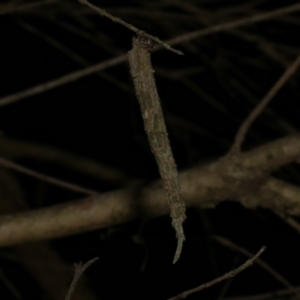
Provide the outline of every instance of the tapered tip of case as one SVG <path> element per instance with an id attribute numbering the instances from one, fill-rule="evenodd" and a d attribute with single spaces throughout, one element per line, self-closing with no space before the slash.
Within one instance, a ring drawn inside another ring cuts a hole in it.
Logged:
<path id="1" fill-rule="evenodd" d="M 173 261 L 173 265 L 174 264 L 179 260 L 182 250 L 183 246 L 184 238 L 180 238 L 179 240 L 178 238 L 177 247 Z"/>

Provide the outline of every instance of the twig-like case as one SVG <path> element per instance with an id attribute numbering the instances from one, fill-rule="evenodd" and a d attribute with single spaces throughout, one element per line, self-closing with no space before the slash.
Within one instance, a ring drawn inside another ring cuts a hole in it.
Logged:
<path id="1" fill-rule="evenodd" d="M 182 225 L 185 219 L 185 204 L 181 197 L 177 170 L 171 149 L 165 124 L 158 94 L 153 73 L 150 56 L 150 52 L 153 46 L 152 40 L 142 35 L 137 38 L 133 38 L 133 49 L 129 52 L 128 56 L 131 73 L 144 122 L 144 126 L 146 131 L 151 149 L 154 155 L 159 168 L 159 172 L 163 180 L 171 212 L 172 224 L 175 229 L 178 242 L 178 244 L 173 263 L 177 261 L 180 256 L 184 239 L 185 239 Z"/>

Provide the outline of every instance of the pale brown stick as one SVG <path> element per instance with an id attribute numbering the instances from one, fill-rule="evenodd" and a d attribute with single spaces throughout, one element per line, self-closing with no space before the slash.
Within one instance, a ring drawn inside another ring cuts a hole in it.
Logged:
<path id="1" fill-rule="evenodd" d="M 126 22 L 119 18 L 113 16 L 104 10 L 92 4 L 86 0 L 77 0 L 81 3 L 86 5 L 97 12 L 102 16 L 108 18 L 114 22 L 118 23 L 122 25 L 131 30 L 137 34 L 148 38 L 158 43 L 168 50 L 173 52 L 179 55 L 183 55 L 183 52 L 175 49 L 173 48 L 169 45 L 158 38 L 149 34 Z"/>
<path id="2" fill-rule="evenodd" d="M 257 106 L 253 110 L 240 127 L 236 135 L 234 143 L 229 152 L 229 154 L 239 153 L 241 150 L 241 146 L 245 138 L 245 136 L 250 127 L 256 118 L 262 113 L 264 109 L 268 104 L 274 97 L 278 92 L 296 71 L 300 64 L 300 54 L 294 62 L 290 65 L 279 79 Z"/>
<path id="3" fill-rule="evenodd" d="M 92 264 L 100 258 L 97 257 L 90 260 L 83 265 L 82 266 L 82 262 L 80 262 L 77 264 L 75 264 L 75 271 L 74 276 L 68 291 L 66 296 L 65 299 L 66 300 L 70 300 L 71 297 L 74 291 L 76 286 L 79 279 L 86 269 L 92 265 Z"/>
<path id="4" fill-rule="evenodd" d="M 220 282 L 229 278 L 234 277 L 241 272 L 252 265 L 255 260 L 265 251 L 266 247 L 264 245 L 257 253 L 255 256 L 245 262 L 244 264 L 237 268 L 209 282 L 203 284 L 197 287 L 184 292 L 177 295 L 177 296 L 167 299 L 170 300 L 176 300 L 183 299 L 189 296 L 190 295 L 212 286 Z"/>
<path id="5" fill-rule="evenodd" d="M 253 180 L 253 169 L 257 177 L 269 176 L 270 172 L 278 169 L 282 166 L 298 159 L 300 148 L 300 134 L 278 140 L 241 155 L 238 162 L 239 168 L 234 170 L 219 160 L 206 166 L 195 168 L 179 174 L 182 194 L 187 206 L 205 209 L 211 209 L 226 199 L 231 199 L 250 209 L 261 207 L 271 210 L 283 212 L 289 215 L 300 216 L 300 188 L 270 177 L 258 190 L 256 185 L 252 191 L 251 187 Z M 80 233 L 96 229 L 105 228 L 138 218 L 143 214 L 152 217 L 168 214 L 170 210 L 167 204 L 165 192 L 160 181 L 145 185 L 106 193 L 79 200 L 34 210 L 0 216 L 0 247 L 9 246 L 32 241 L 51 239 Z M 242 185 L 239 179 L 231 175 L 233 171 L 242 174 Z M 230 181 L 224 180 L 224 174 L 233 179 Z M 245 186 L 249 187 L 245 192 Z"/>
<path id="6" fill-rule="evenodd" d="M 12 169 L 16 171 L 30 176 L 46 182 L 63 188 L 88 195 L 95 195 L 100 194 L 95 191 L 64 181 L 35 171 L 28 168 L 22 166 L 4 158 L 0 157 L 0 166 L 1 166 Z"/>

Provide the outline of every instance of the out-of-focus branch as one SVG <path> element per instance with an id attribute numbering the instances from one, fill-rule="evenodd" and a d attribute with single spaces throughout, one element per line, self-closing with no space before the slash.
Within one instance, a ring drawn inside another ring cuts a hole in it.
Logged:
<path id="1" fill-rule="evenodd" d="M 63 188 L 71 190 L 78 193 L 82 193 L 88 195 L 95 195 L 99 193 L 95 191 L 72 183 L 71 183 L 40 173 L 33 170 L 20 165 L 13 162 L 4 158 L 0 157 L 0 166 L 15 170 L 16 171 L 33 177 L 38 179 Z"/>
<path id="2" fill-rule="evenodd" d="M 70 267 L 51 247 L 47 242 L 39 242 L 37 243 L 18 245 L 9 249 L 9 255 L 8 259 L 13 259 L 17 258 L 18 261 L 31 277 L 35 279 L 40 289 L 47 295 L 47 299 L 56 300 L 61 300 L 68 289 L 69 279 L 73 273 Z M 0 169 L 0 195 L 1 199 L 0 204 L 0 210 L 2 214 L 7 214 L 28 209 L 27 205 L 23 198 L 23 193 L 18 183 L 9 171 Z M 76 294 L 73 295 L 73 300 L 79 299 L 92 300 L 96 299 L 83 278 L 79 283 L 76 289 Z M 7 288 L 9 288 L 14 295 L 16 299 L 20 299 L 17 294 L 18 291 L 13 288 L 8 282 L 6 282 Z"/>
<path id="3" fill-rule="evenodd" d="M 23 300 L 23 298 L 21 294 L 15 286 L 13 282 L 8 278 L 7 277 L 1 268 L 0 269 L 0 279 L 1 281 L 13 296 L 15 299 L 19 300 Z"/>
<path id="4" fill-rule="evenodd" d="M 236 135 L 234 143 L 229 153 L 236 153 L 241 151 L 241 146 L 247 132 L 250 127 L 257 117 L 261 114 L 264 109 L 273 98 L 295 72 L 300 64 L 300 54 L 296 59 L 286 70 L 279 79 L 269 91 L 266 95 L 261 101 L 253 110 L 240 127 Z"/>
<path id="5" fill-rule="evenodd" d="M 248 208 L 264 207 L 276 211 L 291 215 L 300 215 L 300 189 L 291 185 L 275 179 L 267 179 L 271 172 L 289 163 L 298 160 L 300 153 L 300 135 L 297 134 L 280 139 L 250 151 L 231 158 L 221 159 L 203 167 L 190 170 L 179 174 L 183 196 L 188 207 L 212 208 L 224 200 L 231 199 L 240 203 Z M 2 216 L 0 220 L 0 246 L 7 246 L 32 241 L 60 237 L 119 224 L 146 214 L 152 217 L 170 213 L 161 181 L 157 181 L 149 184 L 102 194 L 84 199 L 37 210 Z"/>
<path id="6" fill-rule="evenodd" d="M 0 98 L 0 107 L 14 103 L 21 100 L 47 91 L 63 85 L 72 82 L 108 68 L 112 67 L 127 60 L 127 55 L 124 54 L 83 69 L 65 75 L 19 92 Z M 166 41 L 167 44 L 174 45 L 192 40 L 204 36 L 218 32 L 220 32 L 235 28 L 260 22 L 300 10 L 300 4 L 296 4 L 290 6 L 264 13 L 230 22 L 228 22 L 213 26 L 203 29 L 184 34 Z M 162 48 L 159 46 L 154 48 L 154 51 Z"/>
<path id="7" fill-rule="evenodd" d="M 272 210 L 275 212 L 278 212 L 284 215 L 300 216 L 300 188 L 291 184 L 282 181 L 274 178 L 269 178 L 265 184 L 259 189 L 255 192 L 245 195 L 236 197 L 236 200 L 243 205 L 249 208 L 254 208 L 258 206 Z M 260 203 L 257 202 L 260 201 Z"/>
<path id="8" fill-rule="evenodd" d="M 9 14 L 7 13 L 12 13 L 20 11 L 32 9 L 43 5 L 50 4 L 60 1 L 58 0 L 46 0 L 42 1 L 30 3 L 29 3 L 21 5 L 16 5 L 15 3 L 11 4 L 7 4 L 3 5 L 0 6 L 0 15 Z"/>
<path id="9" fill-rule="evenodd" d="M 212 26 L 207 28 L 198 30 L 185 34 L 179 36 L 168 40 L 166 42 L 171 45 L 174 45 L 192 40 L 201 36 L 205 36 L 214 33 L 224 31 L 235 28 L 252 24 L 264 21 L 290 13 L 296 12 L 300 10 L 300 4 L 298 3 L 293 5 L 284 7 L 279 9 L 263 13 L 248 17 L 233 21 L 224 23 L 219 25 Z"/>
<path id="10" fill-rule="evenodd" d="M 25 158 L 57 164 L 79 173 L 88 175 L 99 180 L 120 186 L 127 186 L 136 183 L 137 179 L 134 178 L 122 171 L 100 163 L 95 160 L 77 155 L 67 151 L 50 146 L 45 146 L 26 141 L 23 141 L 10 138 L 4 136 L 0 138 L 0 154 L 12 160 Z"/>
<path id="11" fill-rule="evenodd" d="M 105 69 L 119 64 L 127 60 L 127 56 L 128 55 L 124 54 L 111 59 L 107 60 L 86 68 L 68 74 L 35 86 L 26 90 L 9 95 L 4 97 L 0 99 L 0 107 L 6 105 L 11 104 L 18 101 L 47 91 L 63 85 L 77 80 L 79 79 L 98 72 Z"/>

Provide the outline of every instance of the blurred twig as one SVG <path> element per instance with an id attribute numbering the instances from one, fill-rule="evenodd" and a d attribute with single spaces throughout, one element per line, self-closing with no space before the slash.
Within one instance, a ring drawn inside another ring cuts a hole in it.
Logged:
<path id="1" fill-rule="evenodd" d="M 205 36 L 210 34 L 227 30 L 256 23 L 264 21 L 287 14 L 295 12 L 300 10 L 300 3 L 298 3 L 293 5 L 284 7 L 279 9 L 264 13 L 259 14 L 252 16 L 229 22 L 198 30 L 185 34 L 179 36 L 168 40 L 166 42 L 171 45 L 175 45 L 181 43 L 197 38 L 201 36 Z"/>
<path id="2" fill-rule="evenodd" d="M 74 154 L 74 153 L 48 145 L 46 146 L 31 142 L 14 139 L 6 137 L 1 137 L 0 142 L 0 150 L 1 156 L 4 156 L 12 160 L 25 158 L 28 159 L 32 159 L 49 163 L 54 163 L 84 175 L 90 176 L 95 179 L 119 186 L 125 186 L 137 184 L 137 179 L 122 171 L 101 163 L 94 159 Z"/>
<path id="3" fill-rule="evenodd" d="M 244 264 L 237 268 L 213 280 L 203 284 L 195 288 L 189 290 L 177 295 L 177 296 L 167 299 L 169 300 L 177 300 L 185 298 L 190 295 L 212 286 L 220 282 L 229 278 L 234 277 L 241 272 L 252 265 L 255 260 L 265 251 L 266 247 L 264 245 L 257 253 L 257 254 L 250 259 L 245 262 Z"/>
<path id="4" fill-rule="evenodd" d="M 92 74 L 119 64 L 127 60 L 127 55 L 124 54 L 83 69 L 43 83 L 22 91 L 0 98 L 0 107 L 14 103 L 28 97 L 30 97 L 47 91 Z M 300 3 L 295 5 L 289 6 L 276 10 L 241 19 L 234 21 L 221 24 L 178 36 L 178 37 L 167 40 L 166 43 L 173 45 L 185 42 L 204 36 L 218 32 L 263 21 L 300 10 Z M 154 50 L 159 50 L 159 47 L 155 47 Z"/>
<path id="5" fill-rule="evenodd" d="M 38 172 L 15 163 L 7 159 L 0 157 L 0 166 L 4 166 L 5 167 L 30 176 L 46 182 L 63 188 L 88 195 L 96 195 L 99 193 L 97 192 L 68 182 L 46 175 Z"/>
<path id="6" fill-rule="evenodd" d="M 256 118 L 261 114 L 264 109 L 273 98 L 295 72 L 300 64 L 300 54 L 294 62 L 290 65 L 279 79 L 266 95 L 250 114 L 244 121 L 240 127 L 236 135 L 234 143 L 229 152 L 229 154 L 239 153 L 241 149 L 242 142 L 244 141 L 246 133 Z"/>
<path id="7" fill-rule="evenodd" d="M 3 6 L 0 6 L 0 15 L 2 15 L 15 12 L 32 9 L 43 5 L 50 4 L 61 1 L 59 0 L 43 0 L 45 1 L 34 2 L 21 5 L 17 6 L 5 4 L 4 8 Z"/>

